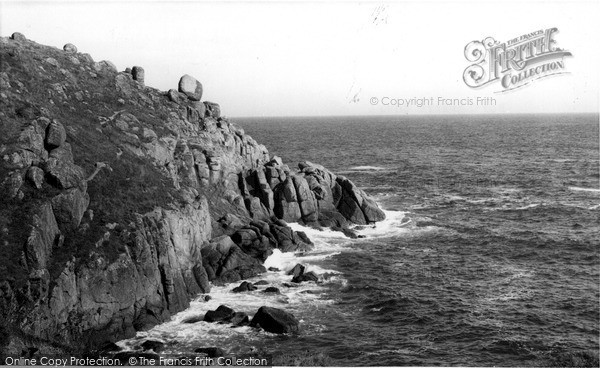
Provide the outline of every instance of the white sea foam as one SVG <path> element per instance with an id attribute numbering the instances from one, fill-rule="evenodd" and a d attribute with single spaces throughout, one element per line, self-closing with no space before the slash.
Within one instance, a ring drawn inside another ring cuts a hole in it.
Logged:
<path id="1" fill-rule="evenodd" d="M 552 159 L 549 161 L 560 163 L 573 162 L 577 160 L 569 159 Z"/>
<path id="2" fill-rule="evenodd" d="M 502 195 L 509 195 L 523 191 L 522 190 L 522 189 L 511 187 L 499 186 L 495 186 L 497 187 L 491 187 L 490 190 L 491 190 Z"/>
<path id="3" fill-rule="evenodd" d="M 397 170 L 395 169 L 377 166 L 367 165 L 362 165 L 360 166 L 354 166 L 342 171 L 337 171 L 337 174 L 350 174 L 354 173 L 373 174 L 378 173 L 393 172 Z"/>
<path id="4" fill-rule="evenodd" d="M 520 207 L 515 208 L 515 210 L 524 210 L 537 207 L 541 205 L 542 204 L 538 203 L 536 204 L 531 204 Z"/>
<path id="5" fill-rule="evenodd" d="M 349 170 L 364 171 L 377 171 L 384 170 L 387 168 L 376 166 L 362 165 L 364 166 L 355 166 L 350 168 Z"/>
<path id="6" fill-rule="evenodd" d="M 560 201 L 559 204 L 563 206 L 577 208 L 581 209 L 590 210 L 598 209 L 599 205 L 589 206 L 588 202 L 576 201 Z"/>
<path id="7" fill-rule="evenodd" d="M 354 230 L 364 239 L 381 238 L 404 235 L 410 231 L 410 227 L 412 223 L 411 219 L 406 216 L 409 212 L 387 210 L 383 210 L 386 216 L 385 220 L 371 225 L 354 226 Z M 327 229 L 319 230 L 303 226 L 296 223 L 288 224 L 293 230 L 305 232 L 308 236 L 316 245 L 315 250 L 323 249 L 340 251 L 347 248 L 346 246 L 352 242 L 361 241 L 361 239 L 350 239 L 340 232 Z"/>
<path id="8" fill-rule="evenodd" d="M 411 219 L 406 216 L 408 212 L 384 210 L 386 217 L 386 219 L 371 226 L 366 227 L 358 231 L 359 235 L 364 235 L 366 239 L 373 238 L 380 238 L 405 235 L 410 231 L 412 223 Z"/>
<path id="9" fill-rule="evenodd" d="M 595 192 L 600 192 L 600 189 L 598 188 L 587 188 L 571 186 L 567 188 L 570 190 L 577 191 Z"/>

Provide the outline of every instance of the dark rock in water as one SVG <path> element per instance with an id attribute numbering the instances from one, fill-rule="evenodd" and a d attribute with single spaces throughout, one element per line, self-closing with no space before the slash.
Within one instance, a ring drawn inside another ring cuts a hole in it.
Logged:
<path id="1" fill-rule="evenodd" d="M 332 227 L 347 228 L 350 224 L 346 219 L 340 212 L 334 211 L 320 211 L 318 221 L 321 226 L 326 227 Z"/>
<path id="2" fill-rule="evenodd" d="M 300 286 L 297 284 L 287 283 L 283 283 L 283 286 L 290 288 L 296 288 Z"/>
<path id="3" fill-rule="evenodd" d="M 578 229 L 583 227 L 581 224 L 577 223 L 576 223 L 571 227 L 574 229 Z"/>
<path id="4" fill-rule="evenodd" d="M 23 41 L 27 40 L 25 36 L 22 33 L 18 32 L 14 32 L 11 36 L 10 38 L 13 40 L 19 41 Z"/>
<path id="5" fill-rule="evenodd" d="M 236 293 L 244 292 L 248 291 L 252 291 L 257 290 L 257 287 L 253 284 L 246 281 L 243 281 L 239 286 L 234 288 L 232 291 Z"/>
<path id="6" fill-rule="evenodd" d="M 257 311 L 250 324 L 252 327 L 259 326 L 268 332 L 280 334 L 287 333 L 297 333 L 299 329 L 299 322 L 292 314 L 277 308 L 263 306 Z"/>
<path id="7" fill-rule="evenodd" d="M 117 352 L 122 350 L 123 349 L 113 342 L 109 341 L 106 342 L 101 344 L 97 351 L 100 355 L 103 355 L 107 353 Z"/>
<path id="8" fill-rule="evenodd" d="M 372 200 L 360 189 L 356 185 L 346 178 L 342 176 L 338 176 L 336 179 L 337 183 L 342 187 L 342 195 L 337 208 L 340 213 L 350 221 L 356 224 L 365 224 L 372 222 L 380 221 L 385 219 L 385 214 L 382 210 L 378 208 L 377 204 Z"/>
<path id="9" fill-rule="evenodd" d="M 161 351 L 165 344 L 163 342 L 154 340 L 145 340 L 141 345 L 141 347 L 145 350 L 152 350 L 157 353 Z"/>
<path id="10" fill-rule="evenodd" d="M 318 281 L 318 277 L 314 272 L 310 271 L 294 277 L 292 280 L 293 283 L 298 283 L 310 281 L 316 282 Z"/>
<path id="11" fill-rule="evenodd" d="M 274 293 L 279 294 L 281 293 L 279 289 L 275 287 L 268 287 L 263 290 L 264 293 Z"/>
<path id="12" fill-rule="evenodd" d="M 134 66 L 132 69 L 132 75 L 133 79 L 143 85 L 145 85 L 145 72 L 143 68 L 139 66 Z"/>
<path id="13" fill-rule="evenodd" d="M 235 327 L 247 326 L 250 324 L 250 320 L 248 315 L 244 312 L 235 312 L 233 316 L 228 320 L 225 322 L 229 322 Z"/>
<path id="14" fill-rule="evenodd" d="M 312 243 L 304 233 L 300 232 L 295 232 L 288 226 L 281 226 L 275 223 L 270 223 L 270 232 L 275 240 L 277 245 L 277 248 L 284 252 L 306 251 L 312 248 Z"/>
<path id="15" fill-rule="evenodd" d="M 179 92 L 186 94 L 189 99 L 191 95 L 195 101 L 200 101 L 203 93 L 203 88 L 201 83 L 191 76 L 186 74 L 180 78 L 179 82 L 178 87 Z"/>
<path id="16" fill-rule="evenodd" d="M 260 280 L 254 283 L 255 286 L 263 285 L 267 285 L 269 284 L 268 281 L 264 280 Z"/>
<path id="17" fill-rule="evenodd" d="M 288 275 L 292 275 L 295 278 L 304 274 L 305 268 L 306 267 L 301 264 L 296 264 L 293 268 L 293 269 L 288 272 Z"/>
<path id="18" fill-rule="evenodd" d="M 367 222 L 361 209 L 355 199 L 344 189 L 343 192 L 342 198 L 341 198 L 337 208 L 340 213 L 349 221 L 356 224 L 366 224 Z"/>
<path id="19" fill-rule="evenodd" d="M 45 145 L 49 150 L 55 148 L 59 147 L 65 142 L 66 138 L 66 132 L 64 126 L 56 120 L 52 120 L 52 122 L 48 126 L 46 130 L 46 134 Z"/>
<path id="20" fill-rule="evenodd" d="M 199 322 L 204 321 L 204 316 L 192 316 L 194 317 L 190 317 L 182 321 L 182 323 L 189 324 L 191 324 Z"/>
<path id="21" fill-rule="evenodd" d="M 74 44 L 70 43 L 68 43 L 63 46 L 63 50 L 68 53 L 77 53 L 77 48 Z"/>
<path id="22" fill-rule="evenodd" d="M 361 208 L 364 214 L 365 218 L 369 223 L 382 221 L 386 218 L 385 214 L 377 205 L 372 199 L 368 198 L 366 194 L 363 193 L 363 203 Z"/>
<path id="23" fill-rule="evenodd" d="M 331 230 L 335 231 L 339 231 L 343 233 L 346 236 L 352 239 L 355 239 L 359 237 L 357 233 L 353 230 L 345 227 L 331 227 Z"/>
<path id="24" fill-rule="evenodd" d="M 207 302 L 211 300 L 213 298 L 209 295 L 205 295 L 204 297 L 204 301 Z"/>
<path id="25" fill-rule="evenodd" d="M 209 358 L 212 358 L 221 357 L 225 355 L 225 351 L 223 349 L 216 347 L 207 347 L 203 348 L 198 348 L 194 350 L 194 352 L 204 354 Z"/>
<path id="26" fill-rule="evenodd" d="M 284 252 L 288 251 L 292 251 L 295 249 L 294 238 L 293 230 L 287 226 L 285 227 L 274 224 L 271 224 L 270 228 L 270 232 L 276 240 L 278 248 Z"/>
<path id="27" fill-rule="evenodd" d="M 154 364 L 158 364 L 160 356 L 155 353 L 142 352 L 128 351 L 123 351 L 125 352 L 120 352 L 114 355 L 114 359 L 120 360 L 121 365 L 130 365 L 130 359 L 134 358 L 140 360 L 138 359 L 154 360 Z"/>
<path id="28" fill-rule="evenodd" d="M 234 315 L 234 310 L 224 305 L 220 305 L 216 310 L 207 312 L 204 317 L 204 321 L 209 322 L 218 322 L 225 321 L 231 319 Z"/>
<path id="29" fill-rule="evenodd" d="M 298 231 L 294 233 L 300 238 L 302 242 L 306 244 L 313 245 L 312 241 L 309 239 L 305 232 L 302 231 Z"/>
<path id="30" fill-rule="evenodd" d="M 275 267 L 270 267 L 269 266 L 268 271 L 276 272 L 280 272 L 280 269 Z"/>
<path id="31" fill-rule="evenodd" d="M 161 315 L 158 309 L 154 308 L 147 308 L 139 315 L 135 319 L 132 324 L 135 330 L 140 331 L 147 330 L 163 321 L 164 315 Z"/>

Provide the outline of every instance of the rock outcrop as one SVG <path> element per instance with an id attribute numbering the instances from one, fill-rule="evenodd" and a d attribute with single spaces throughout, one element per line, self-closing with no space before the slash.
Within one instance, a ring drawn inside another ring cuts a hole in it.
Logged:
<path id="1" fill-rule="evenodd" d="M 133 80 L 138 81 L 141 85 L 145 85 L 145 72 L 143 68 L 139 66 L 134 66 L 131 71 L 132 76 Z"/>
<path id="2" fill-rule="evenodd" d="M 303 162 L 294 170 L 245 133 L 243 129 L 222 116 L 219 104 L 202 100 L 203 85 L 188 74 L 181 78 L 177 90 L 159 91 L 144 84 L 144 69 L 137 67 L 122 73 L 109 61 L 94 62 L 91 56 L 65 44 L 64 51 L 27 40 L 23 35 L 15 32 L 11 38 L 0 38 L 0 245 L 0 326 L 4 326 L 6 344 L 0 341 L 0 351 L 15 354 L 6 347 L 23 336 L 83 350 L 127 337 L 169 319 L 171 315 L 188 307 L 191 299 L 210 290 L 211 285 L 241 281 L 266 271 L 262 263 L 276 248 L 284 252 L 309 250 L 313 245 L 304 233 L 291 230 L 286 221 L 346 230 L 351 223 L 360 224 L 383 220 L 385 214 L 352 182 L 316 164 Z M 297 332 L 297 320 L 280 312 L 262 308 L 252 322 L 274 332 Z M 221 310 L 232 324 L 248 324 L 248 316 Z M 316 280 L 302 271 L 296 282 Z"/>
<path id="3" fill-rule="evenodd" d="M 299 330 L 299 322 L 292 314 L 277 308 L 262 306 L 257 312 L 251 320 L 250 325 L 256 327 L 260 327 L 268 332 L 279 334 L 290 333 L 297 333 Z"/>
<path id="4" fill-rule="evenodd" d="M 70 43 L 68 43 L 63 46 L 63 50 L 68 53 L 77 53 L 77 48 L 74 44 Z"/>

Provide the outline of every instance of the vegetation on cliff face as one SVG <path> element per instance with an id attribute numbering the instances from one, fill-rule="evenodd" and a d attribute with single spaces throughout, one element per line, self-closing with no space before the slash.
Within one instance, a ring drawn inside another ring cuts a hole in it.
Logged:
<path id="1" fill-rule="evenodd" d="M 14 350 L 25 337 L 41 341 L 53 341 L 68 346 L 87 346 L 126 337 L 168 319 L 171 314 L 185 309 L 193 296 L 210 291 L 210 283 L 238 281 L 265 271 L 262 263 L 275 247 L 285 251 L 307 250 L 311 244 L 304 234 L 292 231 L 284 221 L 299 221 L 314 226 L 325 226 L 348 232 L 348 224 L 381 221 L 385 216 L 375 203 L 346 178 L 339 177 L 319 165 L 304 162 L 296 172 L 244 133 L 243 129 L 221 116 L 218 104 L 201 100 L 203 86 L 188 75 L 181 79 L 178 90 L 160 91 L 144 85 L 144 70 L 138 66 L 120 73 L 109 61 L 96 62 L 87 54 L 77 53 L 75 45 L 66 45 L 63 50 L 38 44 L 19 35 L 0 39 L 0 259 L 0 315 L 11 336 L 0 341 L 5 350 Z"/>

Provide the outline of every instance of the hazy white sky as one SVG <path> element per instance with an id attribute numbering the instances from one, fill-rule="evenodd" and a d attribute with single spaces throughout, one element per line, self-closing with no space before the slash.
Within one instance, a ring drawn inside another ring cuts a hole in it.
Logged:
<path id="1" fill-rule="evenodd" d="M 147 85 L 164 90 L 176 88 L 180 75 L 191 74 L 204 83 L 204 99 L 220 103 L 226 116 L 349 115 L 441 113 L 568 112 L 598 112 L 600 51 L 600 35 L 597 18 L 600 9 L 598 1 L 579 2 L 573 1 L 493 1 L 445 2 L 424 1 L 388 3 L 382 2 L 183 2 L 169 1 L 95 2 L 51 1 L 33 2 L 0 0 L 0 34 L 5 37 L 17 30 L 39 43 L 61 47 L 68 42 L 74 43 L 80 51 L 90 53 L 95 60 L 111 60 L 121 70 L 128 66 L 139 65 L 145 68 Z M 538 80 L 525 87 L 510 92 L 494 93 L 502 88 L 497 84 L 474 90 L 465 85 L 461 74 L 470 63 L 464 57 L 465 44 L 491 36 L 502 42 L 536 30 L 558 27 L 557 46 L 572 52 L 573 56 L 564 60 L 567 74 Z M 414 107 L 382 105 L 392 99 L 433 98 L 435 103 L 430 106 Z M 439 106 L 439 98 L 473 98 L 474 105 Z M 493 97 L 496 101 L 496 106 L 476 106 L 476 97 Z M 372 98 L 378 98 L 378 104 L 372 104 Z"/>

